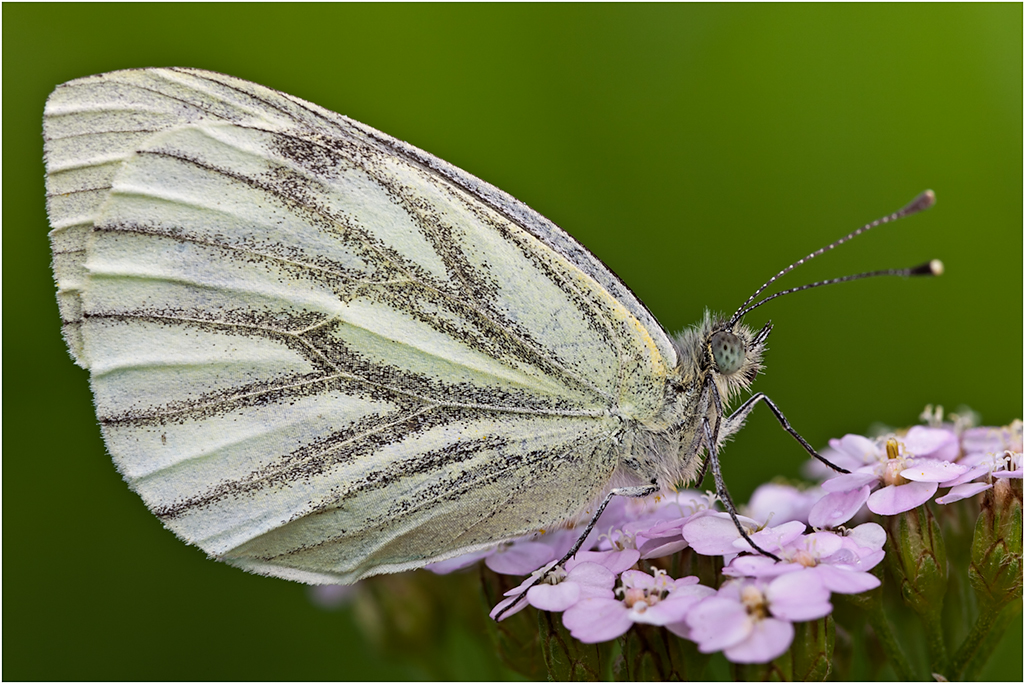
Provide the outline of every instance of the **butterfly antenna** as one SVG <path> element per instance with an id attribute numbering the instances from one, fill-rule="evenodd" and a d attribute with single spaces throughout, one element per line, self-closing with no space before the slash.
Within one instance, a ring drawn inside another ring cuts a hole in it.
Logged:
<path id="1" fill-rule="evenodd" d="M 875 227 L 924 211 L 935 204 L 936 198 L 933 190 L 926 190 L 904 207 L 897 211 L 865 225 L 843 237 L 815 251 L 791 264 L 772 277 L 761 286 L 743 303 L 729 320 L 728 329 L 732 327 L 746 313 L 778 296 L 825 285 L 883 275 L 939 275 L 942 271 L 942 263 L 936 260 L 908 269 L 894 269 L 870 272 L 822 281 L 783 291 L 767 297 L 752 305 L 754 301 L 764 290 L 778 279 L 802 264 L 862 234 Z"/>
<path id="2" fill-rule="evenodd" d="M 928 262 L 914 267 L 901 269 L 886 269 L 856 274 L 815 282 L 781 291 L 766 297 L 738 312 L 731 324 L 754 309 L 778 297 L 800 291 L 833 284 L 880 276 L 937 276 L 943 274 L 943 263 L 936 258 Z"/>

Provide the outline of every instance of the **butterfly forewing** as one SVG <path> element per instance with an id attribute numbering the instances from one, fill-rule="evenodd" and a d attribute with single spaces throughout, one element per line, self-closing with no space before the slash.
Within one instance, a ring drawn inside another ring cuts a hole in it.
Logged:
<path id="1" fill-rule="evenodd" d="M 123 475 L 157 515 L 183 539 L 248 570 L 312 582 L 351 581 L 365 575 L 416 567 L 556 524 L 579 511 L 606 489 L 621 456 L 615 444 L 625 418 L 643 423 L 662 411 L 665 380 L 677 357 L 664 331 L 618 279 L 560 229 L 503 193 L 425 153 L 309 103 L 230 77 L 193 70 L 142 70 L 101 75 L 63 85 L 48 101 L 45 128 L 52 243 L 65 335 L 76 361 L 89 369 L 106 442 Z"/>

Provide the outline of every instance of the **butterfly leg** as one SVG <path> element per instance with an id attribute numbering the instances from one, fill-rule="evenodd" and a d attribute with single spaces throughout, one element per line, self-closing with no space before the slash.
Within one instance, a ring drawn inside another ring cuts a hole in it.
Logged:
<path id="1" fill-rule="evenodd" d="M 599 518 L 614 496 L 643 497 L 657 492 L 659 488 L 657 482 L 653 481 L 646 485 L 631 487 L 624 487 L 612 489 L 606 496 L 593 515 L 582 533 L 567 553 L 557 562 L 545 572 L 540 574 L 534 582 L 520 593 L 517 597 L 494 616 L 495 621 L 499 621 L 504 613 L 524 600 L 529 589 L 540 584 L 557 568 L 561 567 L 577 553 L 590 533 L 594 528 Z"/>
<path id="2" fill-rule="evenodd" d="M 708 459 L 716 487 L 716 492 L 730 516 L 742 538 L 746 540 L 756 551 L 777 561 L 781 560 L 778 556 L 759 547 L 750 537 L 739 520 L 736 508 L 728 492 L 722 475 L 718 457 L 718 452 L 713 439 L 712 431 L 707 416 L 702 419 L 702 427 L 708 447 Z"/>
<path id="3" fill-rule="evenodd" d="M 778 407 L 764 394 L 760 392 L 753 395 L 732 413 L 726 420 L 726 428 L 728 435 L 739 429 L 739 424 L 743 422 L 756 404 L 760 401 L 766 404 L 785 430 L 798 441 L 809 454 L 837 472 L 844 473 L 851 472 L 834 464 L 817 452 L 789 423 Z"/>
<path id="4" fill-rule="evenodd" d="M 694 481 L 694 485 L 700 485 L 703 481 L 708 471 L 709 459 L 705 459 Z"/>

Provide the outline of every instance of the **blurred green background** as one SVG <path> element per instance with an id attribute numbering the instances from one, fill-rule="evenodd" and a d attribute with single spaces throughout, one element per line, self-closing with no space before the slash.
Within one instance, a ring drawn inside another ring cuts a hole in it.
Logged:
<path id="1" fill-rule="evenodd" d="M 63 346 L 49 265 L 40 129 L 44 99 L 58 83 L 90 74 L 131 67 L 182 65 L 215 70 L 274 87 L 358 119 L 454 163 L 518 197 L 566 229 L 620 274 L 670 331 L 696 322 L 705 307 L 730 313 L 758 284 L 790 262 L 933 187 L 940 201 L 933 210 L 859 239 L 788 276 L 786 286 L 848 273 L 943 259 L 947 273 L 940 279 L 881 279 L 787 297 L 748 316 L 751 324 L 775 321 L 765 375 L 757 382 L 814 446 L 879 421 L 908 426 L 927 403 L 972 407 L 991 425 L 1022 416 L 1022 4 L 992 5 L 125 5 L 3 5 L 3 400 L 4 679 L 315 679 L 502 678 L 508 673 L 477 645 L 479 625 L 444 619 L 430 643 L 383 655 L 367 634 L 367 616 L 316 609 L 301 586 L 249 575 L 210 561 L 166 532 L 122 482 L 106 455 L 94 419 L 85 372 L 72 365 Z M 803 451 L 760 409 L 724 455 L 725 476 L 740 501 L 762 480 L 797 473 Z M 984 677 L 1021 680 L 1020 619 Z M 427 579 L 428 593 L 471 585 L 458 578 Z"/>

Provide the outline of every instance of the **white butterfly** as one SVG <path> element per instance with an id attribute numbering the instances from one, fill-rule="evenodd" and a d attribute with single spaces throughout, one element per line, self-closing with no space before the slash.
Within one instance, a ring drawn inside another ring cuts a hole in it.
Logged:
<path id="1" fill-rule="evenodd" d="M 408 144 L 300 99 L 222 74 L 175 68 L 121 71 L 80 79 L 59 86 L 47 101 L 44 126 L 51 242 L 65 337 L 76 363 L 88 369 L 105 442 L 124 478 L 166 526 L 213 557 L 256 573 L 311 583 L 347 583 L 369 575 L 415 568 L 558 525 L 592 507 L 610 492 L 640 494 L 695 480 L 704 448 L 732 435 L 761 394 L 726 418 L 721 408 L 756 375 L 769 325 L 756 333 L 736 322 L 711 319 L 673 339 L 613 272 L 557 226 L 500 190 Z"/>

